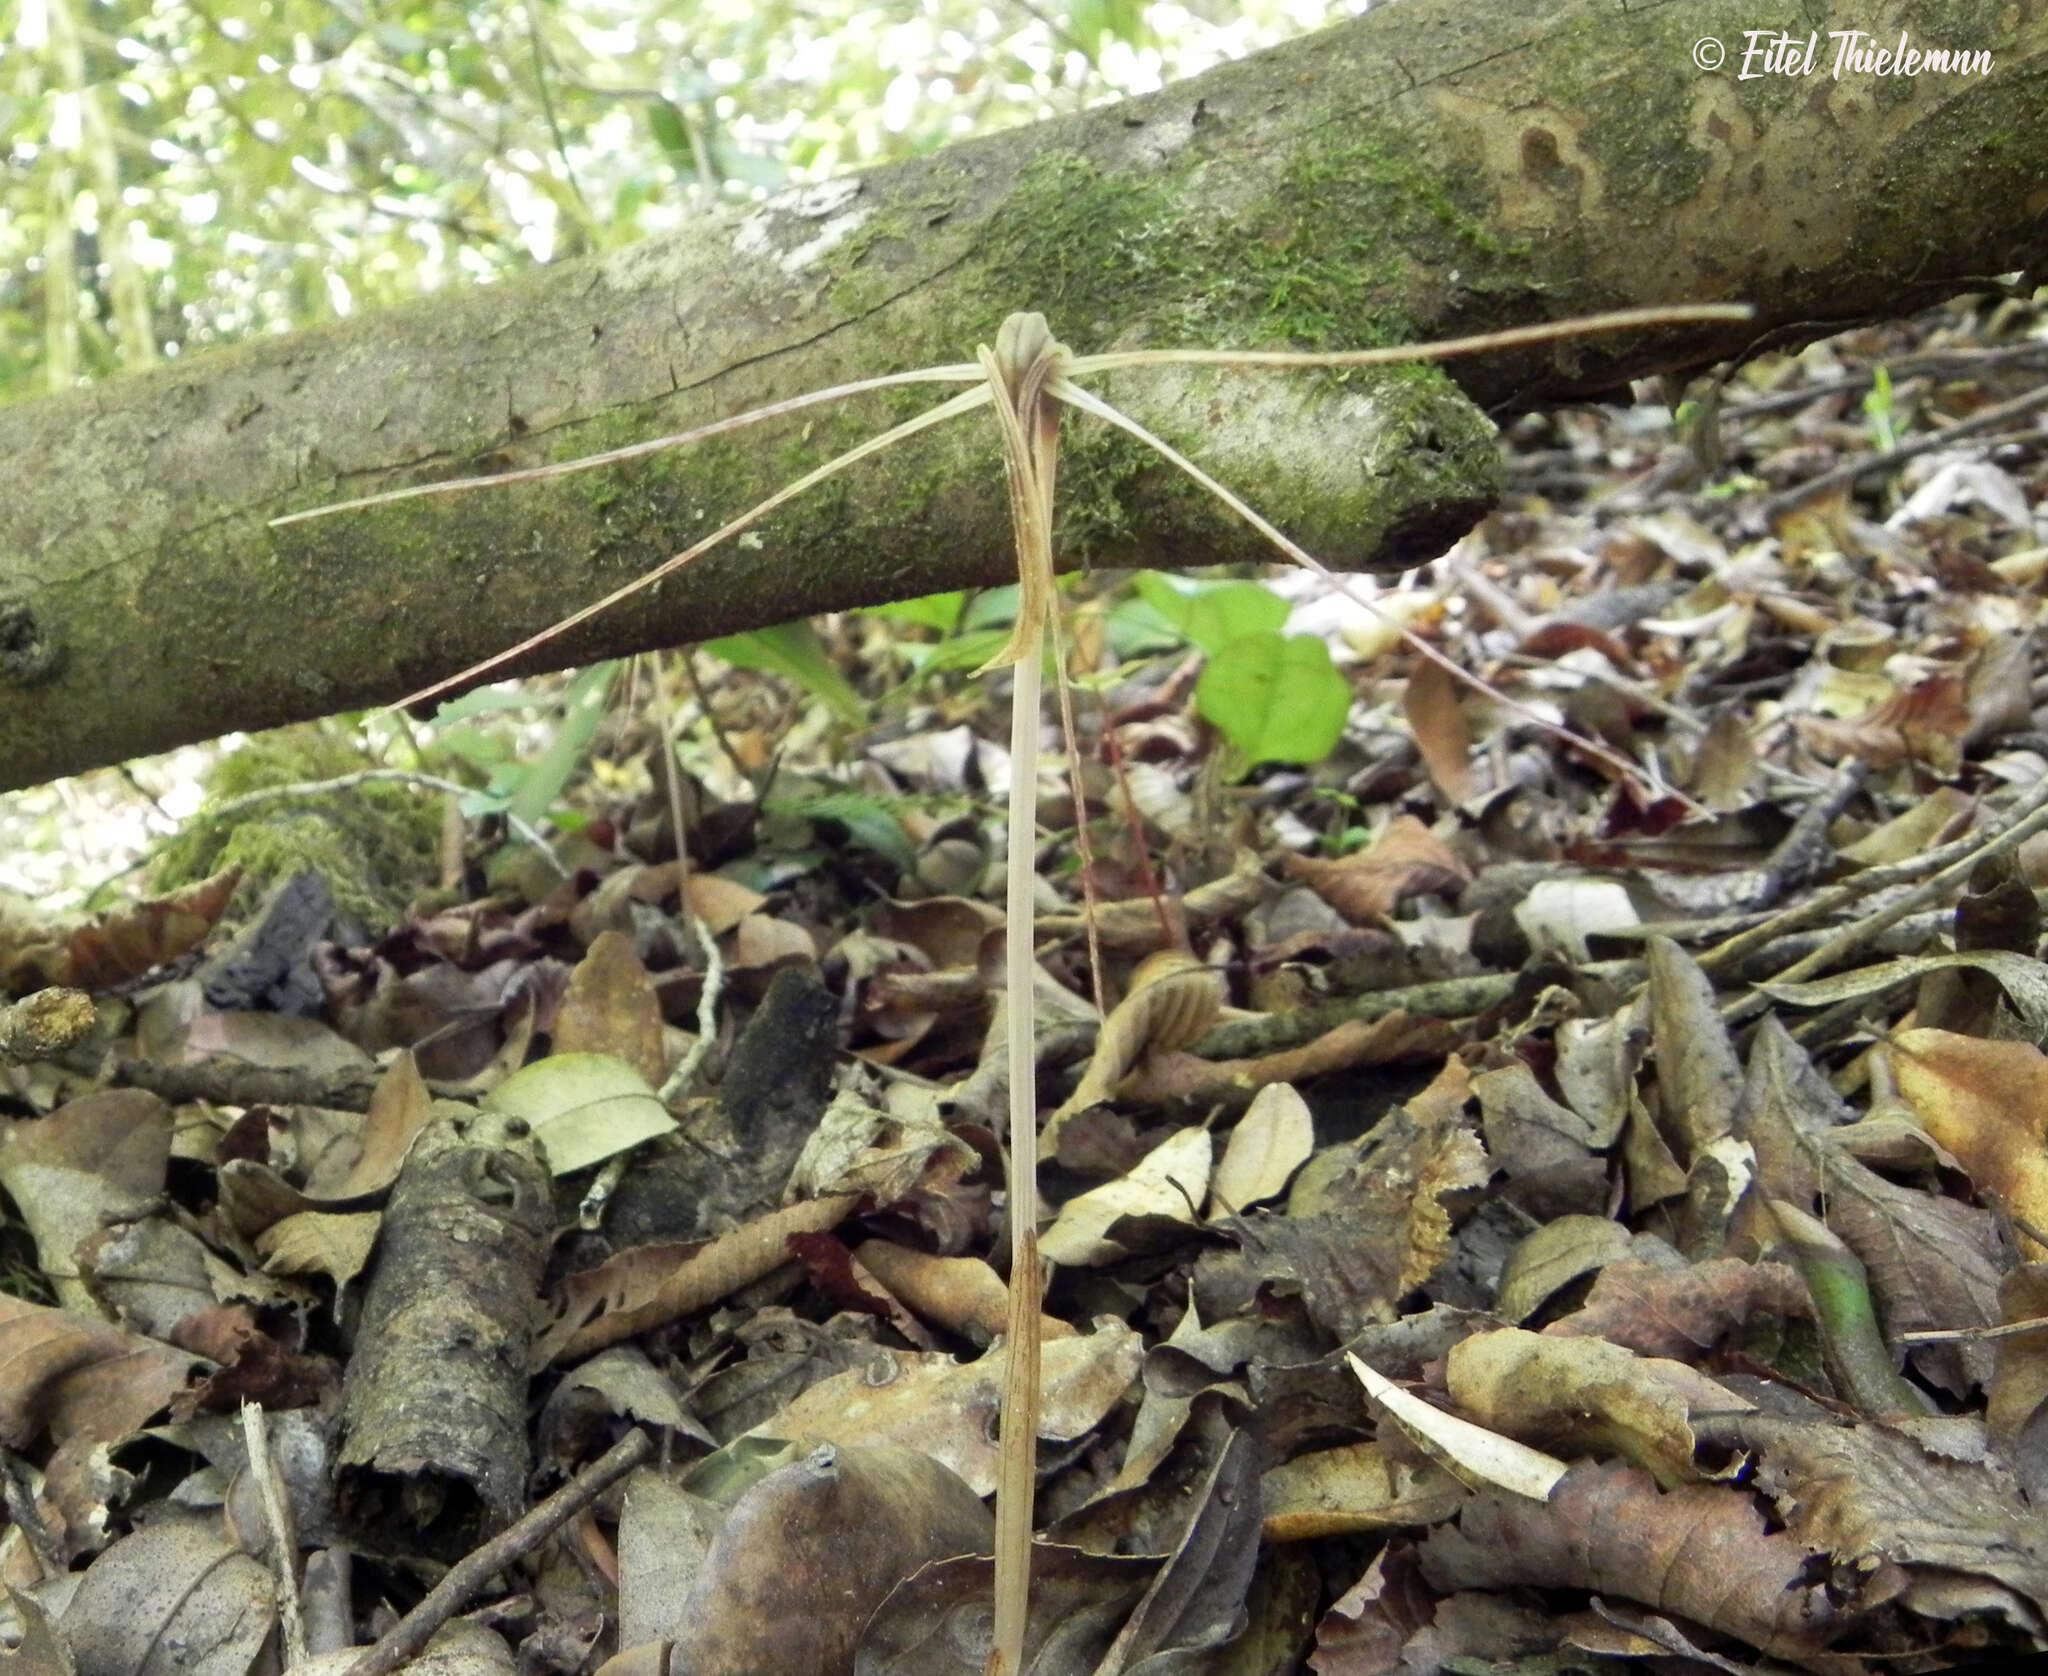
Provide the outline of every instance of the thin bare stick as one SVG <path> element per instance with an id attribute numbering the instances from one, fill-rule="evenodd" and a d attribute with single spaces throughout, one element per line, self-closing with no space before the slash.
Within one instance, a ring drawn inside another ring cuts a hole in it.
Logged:
<path id="1" fill-rule="evenodd" d="M 656 1448 L 647 1431 L 636 1429 L 511 1526 L 457 1562 L 405 1617 L 351 1665 L 345 1676 L 390 1676 L 419 1653 L 443 1625 L 459 1612 L 497 1575 L 532 1551 L 624 1475 L 653 1456 Z"/>
<path id="2" fill-rule="evenodd" d="M 255 1480 L 269 1529 L 278 1589 L 278 1607 L 287 1670 L 305 1662 L 310 1653 L 300 1599 L 297 1570 L 297 1537 L 268 1447 L 267 1417 L 261 1405 L 244 1400 L 240 1414 L 251 1475 Z"/>
<path id="3" fill-rule="evenodd" d="M 1896 1334 L 1897 1341 L 1904 1344 L 1923 1344 L 1972 1341 L 1993 1341 L 2010 1337 L 2021 1336 L 2048 1330 L 2048 1318 L 2033 1317 L 1997 1325 L 1909 1331 Z"/>
<path id="4" fill-rule="evenodd" d="M 1774 976 L 1772 984 L 1796 983 L 1825 970 L 1887 929 L 1964 885 L 1976 866 L 1984 860 L 2010 851 L 2048 826 L 2048 782 L 2027 799 L 2027 812 L 1972 847 L 1969 853 L 1879 909 L 1840 929 L 1815 949 Z M 1759 989 L 1722 1007 L 1721 1016 L 1730 1024 L 1741 1022 L 1769 1007 L 1769 996 Z"/>
<path id="5" fill-rule="evenodd" d="M 1687 304 L 1646 306 L 1413 345 L 1395 345 L 1356 351 L 1226 351 L 1177 349 L 1117 351 L 1072 358 L 1068 369 L 1075 375 L 1147 365 L 1203 365 L 1291 368 L 1340 368 L 1442 360 L 1648 326 L 1740 322 L 1752 318 L 1754 311 L 1748 304 Z"/>
<path id="6" fill-rule="evenodd" d="M 1332 583 L 1343 594 L 1392 628 L 1409 647 L 1456 679 L 1576 749 L 1619 771 L 1625 779 L 1645 781 L 1655 796 L 1675 798 L 1694 813 L 1706 813 L 1693 800 L 1667 786 L 1646 769 L 1597 742 L 1583 738 L 1506 695 L 1467 670 L 1349 584 L 1349 579 L 1336 573 L 1257 512 L 1249 504 L 1163 440 L 1107 402 L 1065 379 L 1052 385 L 1053 397 L 1112 424 L 1150 447 L 1225 504 L 1290 559 Z"/>
<path id="7" fill-rule="evenodd" d="M 666 1079 L 658 1095 L 665 1103 L 684 1098 L 709 1055 L 717 1035 L 718 1009 L 724 974 L 721 954 L 715 940 L 689 900 L 690 862 L 679 765 L 677 759 L 678 724 L 675 708 L 657 661 L 654 682 L 660 720 L 665 784 L 677 851 L 679 909 L 686 926 L 706 960 L 697 1013 L 698 1038 Z M 686 648 L 679 660 L 695 679 L 690 651 Z"/>
<path id="8" fill-rule="evenodd" d="M 401 707 L 421 702 L 468 683 L 549 642 L 627 598 L 655 584 L 830 476 L 923 430 L 978 407 L 990 400 L 987 389 L 976 387 L 852 448 L 794 481 L 689 548 L 592 603 L 509 648 L 398 701 Z"/>
<path id="9" fill-rule="evenodd" d="M 604 466 L 627 462 L 865 392 L 920 383 L 973 383 L 982 377 L 979 366 L 949 365 L 891 374 L 800 395 L 690 430 L 540 467 L 419 484 L 283 515 L 268 522 L 274 528 L 337 514 L 414 498 L 538 481 Z"/>

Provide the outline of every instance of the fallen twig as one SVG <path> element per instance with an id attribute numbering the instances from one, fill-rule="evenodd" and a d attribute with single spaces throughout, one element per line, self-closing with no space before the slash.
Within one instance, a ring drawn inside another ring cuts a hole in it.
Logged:
<path id="1" fill-rule="evenodd" d="M 278 1584 L 278 1607 L 287 1670 L 306 1661 L 310 1647 L 302 1614 L 297 1569 L 297 1536 L 268 1446 L 267 1415 L 260 1405 L 244 1400 L 240 1413 L 247 1451 L 249 1470 L 256 1484 L 270 1532 L 273 1564 Z"/>
<path id="2" fill-rule="evenodd" d="M 531 1552 L 625 1474 L 654 1455 L 654 1443 L 647 1432 L 635 1429 L 592 1464 L 498 1535 L 481 1545 L 456 1564 L 402 1620 L 353 1663 L 346 1676 L 390 1676 L 427 1646 L 432 1637 L 495 1576 Z"/>
<path id="3" fill-rule="evenodd" d="M 1793 510 L 1818 495 L 1894 467 L 1920 455 L 1944 448 L 1961 437 L 1996 429 L 2007 422 L 2048 405 L 2048 383 L 2007 401 L 1987 408 L 1937 432 L 1911 438 L 1890 449 L 1851 460 L 1801 484 L 1765 498 L 1755 509 L 1767 521 Z"/>
<path id="4" fill-rule="evenodd" d="M 1980 861 L 2010 851 L 2040 830 L 2048 829 L 2048 782 L 2044 782 L 2006 827 L 1980 838 L 1966 853 L 1890 903 L 1839 930 L 1816 949 L 1774 976 L 1773 983 L 1797 982 L 1825 970 L 1884 931 L 1963 884 Z M 1723 1016 L 1730 1024 L 1746 1019 L 1768 1006 L 1768 998 L 1759 989 L 1723 1008 Z"/>
<path id="5" fill-rule="evenodd" d="M 1731 937 L 1696 957 L 1703 968 L 1711 973 L 1722 971 L 1785 934 L 1808 929 L 1831 918 L 1837 911 L 1895 885 L 1909 883 L 1936 873 L 1944 877 L 1968 866 L 2019 827 L 2048 811 L 2048 781 L 2043 781 L 2004 823 L 1994 823 L 1927 852 L 1881 867 L 1870 868 Z M 2028 826 L 2013 842 L 2019 842 L 2039 828 Z M 1904 911 L 1909 913 L 1923 904 L 1917 900 Z"/>

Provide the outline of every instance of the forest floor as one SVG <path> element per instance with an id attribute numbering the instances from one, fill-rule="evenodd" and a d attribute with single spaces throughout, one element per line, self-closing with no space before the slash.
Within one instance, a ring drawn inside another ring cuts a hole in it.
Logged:
<path id="1" fill-rule="evenodd" d="M 1065 597 L 1077 749 L 1048 727 L 1036 866 L 1046 1291 L 1031 1669 L 1041 1676 L 1376 1676 L 1586 1670 L 1912 1672 L 2048 1646 L 2048 1102 L 2048 679 L 2037 630 L 2048 571 L 2048 324 L 2031 304 L 1980 298 L 1748 364 L 1726 386 L 1523 416 L 1507 428 L 1504 503 L 1450 554 L 1359 604 L 1310 577 L 1080 577 Z M 213 813 L 184 819 L 146 901 L 90 919 L 22 899 L 0 914 L 6 1077 L 0 1240 L 0 1627 L 38 1676 L 256 1676 L 285 1667 L 745 1676 L 982 1670 L 1004 1327 L 1002 893 L 1008 680 L 973 677 L 1015 608 L 1004 591 L 901 606 L 462 705 L 442 726 L 325 724 L 221 757 Z M 1475 690 L 1412 654 L 1391 615 L 1489 685 Z M 50 791 L 36 819 L 81 822 L 85 793 Z"/>

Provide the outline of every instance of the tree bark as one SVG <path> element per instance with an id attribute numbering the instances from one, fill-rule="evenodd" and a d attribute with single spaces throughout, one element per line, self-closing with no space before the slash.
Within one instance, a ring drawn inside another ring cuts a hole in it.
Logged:
<path id="1" fill-rule="evenodd" d="M 276 514 L 417 481 L 559 460 L 690 427 L 818 386 L 972 354 L 1010 311 L 1038 309 L 1076 352 L 1135 345 L 1347 347 L 1440 336 L 1644 302 L 1742 298 L 1758 305 L 1754 326 L 1661 332 L 1488 360 L 1347 376 L 1139 370 L 1101 381 L 1105 395 L 1245 491 L 1296 538 L 1341 566 L 1395 566 L 1437 552 L 1489 503 L 1499 470 L 1479 404 L 1510 407 L 1890 314 L 2042 259 L 2048 233 L 2048 0 L 1802 0 L 1797 27 L 1817 35 L 1810 72 L 1739 76 L 1756 13 L 1747 0 L 1390 0 L 1361 19 L 1134 101 L 819 186 L 616 253 L 300 334 L 245 343 L 127 379 L 0 411 L 0 784 L 17 785 L 210 735 L 391 700 L 495 652 L 665 558 L 802 471 L 935 397 L 892 392 L 617 468 L 516 488 L 424 499 L 272 530 Z M 526 660 L 542 669 L 870 602 L 1002 579 L 1013 563 L 997 456 L 986 416 L 932 432 L 794 503 L 751 536 Z M 1067 427 L 1061 539 L 1069 562 L 1184 565 L 1254 557 L 1256 541 L 1136 446 L 1092 423 Z M 1988 54 L 1988 72 L 1832 73 L 1838 29 Z M 1717 72 L 1697 68 L 1695 45 L 1713 39 L 1727 52 Z"/>

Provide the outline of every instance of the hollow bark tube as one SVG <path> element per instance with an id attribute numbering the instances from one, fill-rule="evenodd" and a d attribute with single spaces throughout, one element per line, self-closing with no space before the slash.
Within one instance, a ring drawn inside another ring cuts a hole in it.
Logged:
<path id="1" fill-rule="evenodd" d="M 394 1523 L 425 1551 L 454 1558 L 514 1520 L 525 1510 L 530 1463 L 526 1424 L 527 1363 L 551 1221 L 550 1177 L 524 1121 L 465 1111 L 439 1118 L 420 1135 L 391 1193 L 357 1343 L 344 1381 L 341 1448 L 337 1458 L 337 1510 L 350 1529 L 388 1544 Z"/>

